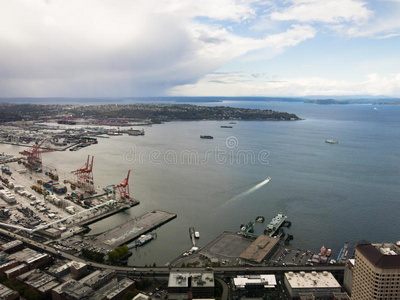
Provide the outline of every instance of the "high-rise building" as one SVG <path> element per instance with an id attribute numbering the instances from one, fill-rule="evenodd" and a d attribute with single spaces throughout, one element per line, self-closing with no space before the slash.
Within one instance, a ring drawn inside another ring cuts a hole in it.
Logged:
<path id="1" fill-rule="evenodd" d="M 355 259 L 355 263 L 353 271 L 353 284 L 351 292 L 351 300 L 378 299 L 382 300 L 391 299 L 400 299 L 400 243 L 395 244 L 391 243 L 380 244 L 364 244 L 356 246 Z"/>

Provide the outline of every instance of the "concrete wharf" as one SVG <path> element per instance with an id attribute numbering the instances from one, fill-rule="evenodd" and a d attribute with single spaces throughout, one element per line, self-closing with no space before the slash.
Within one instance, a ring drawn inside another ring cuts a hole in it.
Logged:
<path id="1" fill-rule="evenodd" d="M 97 236 L 91 243 L 97 248 L 102 248 L 108 250 L 113 250 L 117 247 L 137 238 L 141 235 L 151 231 L 175 218 L 176 218 L 176 214 L 163 211 L 159 210 L 153 210 L 133 219 L 132 219 L 125 223 L 109 230 Z"/>
<path id="2" fill-rule="evenodd" d="M 125 210 L 137 205 L 140 203 L 138 200 L 134 200 L 134 198 L 130 203 L 122 204 L 123 205 L 117 207 L 116 209 L 108 211 L 108 212 L 93 216 L 79 222 L 79 225 L 82 226 L 86 226 L 101 220 L 108 217 Z"/>

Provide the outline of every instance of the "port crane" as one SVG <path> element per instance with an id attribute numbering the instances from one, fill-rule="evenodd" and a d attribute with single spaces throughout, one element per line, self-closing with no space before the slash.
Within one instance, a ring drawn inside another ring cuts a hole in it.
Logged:
<path id="1" fill-rule="evenodd" d="M 93 187 L 94 182 L 93 177 L 93 170 L 92 172 L 93 166 L 94 156 L 92 156 L 91 162 L 90 159 L 90 155 L 88 155 L 87 162 L 80 168 L 76 170 L 71 172 L 71 173 L 76 175 L 77 177 L 77 184 L 81 186 L 86 186 Z"/>
<path id="2" fill-rule="evenodd" d="M 129 170 L 126 178 L 119 184 L 113 187 L 114 189 L 119 191 L 121 200 L 129 200 L 130 198 L 129 185 L 129 181 L 130 171 L 132 170 Z"/>
<path id="3" fill-rule="evenodd" d="M 34 145 L 30 148 L 26 150 L 19 152 L 22 155 L 27 156 L 27 160 L 29 164 L 32 168 L 38 168 L 38 169 L 42 168 L 42 161 L 41 154 L 44 153 L 50 152 L 54 152 L 54 150 L 50 149 L 41 149 L 41 146 L 45 143 L 46 139 L 44 139 L 40 144 Z"/>

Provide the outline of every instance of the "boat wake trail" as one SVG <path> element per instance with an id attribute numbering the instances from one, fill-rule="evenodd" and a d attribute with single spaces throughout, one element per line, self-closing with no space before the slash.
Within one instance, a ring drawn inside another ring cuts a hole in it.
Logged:
<path id="1" fill-rule="evenodd" d="M 224 206 L 230 203 L 246 196 L 254 192 L 259 189 L 263 186 L 267 184 L 271 179 L 269 176 L 268 178 L 252 187 L 249 189 L 237 195 L 230 199 L 222 205 Z"/>

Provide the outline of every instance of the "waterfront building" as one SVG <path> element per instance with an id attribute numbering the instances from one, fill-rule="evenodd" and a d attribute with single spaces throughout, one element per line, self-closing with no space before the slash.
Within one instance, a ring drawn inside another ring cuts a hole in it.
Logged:
<path id="1" fill-rule="evenodd" d="M 277 294 L 277 284 L 275 275 L 245 275 L 243 276 L 238 276 L 232 279 L 232 298 L 235 300 L 250 298 L 272 299 L 279 294 Z"/>
<path id="2" fill-rule="evenodd" d="M 245 262 L 254 263 L 260 263 L 265 260 L 268 260 L 275 252 L 278 247 L 279 239 L 271 237 L 264 235 L 260 235 L 255 241 L 251 243 L 249 247 L 248 247 L 240 254 L 239 258 L 243 259 Z"/>
<path id="3" fill-rule="evenodd" d="M 169 276 L 168 287 L 168 299 L 179 299 L 181 300 L 186 299 L 209 299 L 214 298 L 214 287 L 215 285 L 213 272 L 171 272 Z"/>
<path id="4" fill-rule="evenodd" d="M 373 244 L 364 244 L 356 246 L 355 259 L 355 263 L 353 273 L 353 282 L 351 292 L 351 299 L 357 300 L 372 299 L 400 299 L 400 242 L 396 244 L 391 243 Z"/>
<path id="5" fill-rule="evenodd" d="M 341 293 L 341 286 L 330 272 L 325 271 L 321 272 L 316 272 L 314 271 L 310 273 L 300 272 L 299 273 L 289 272 L 285 273 L 284 279 L 285 285 L 289 293 L 292 298 L 298 298 L 299 294 L 306 293 L 312 293 L 316 299 L 332 298 L 333 293 Z"/>

